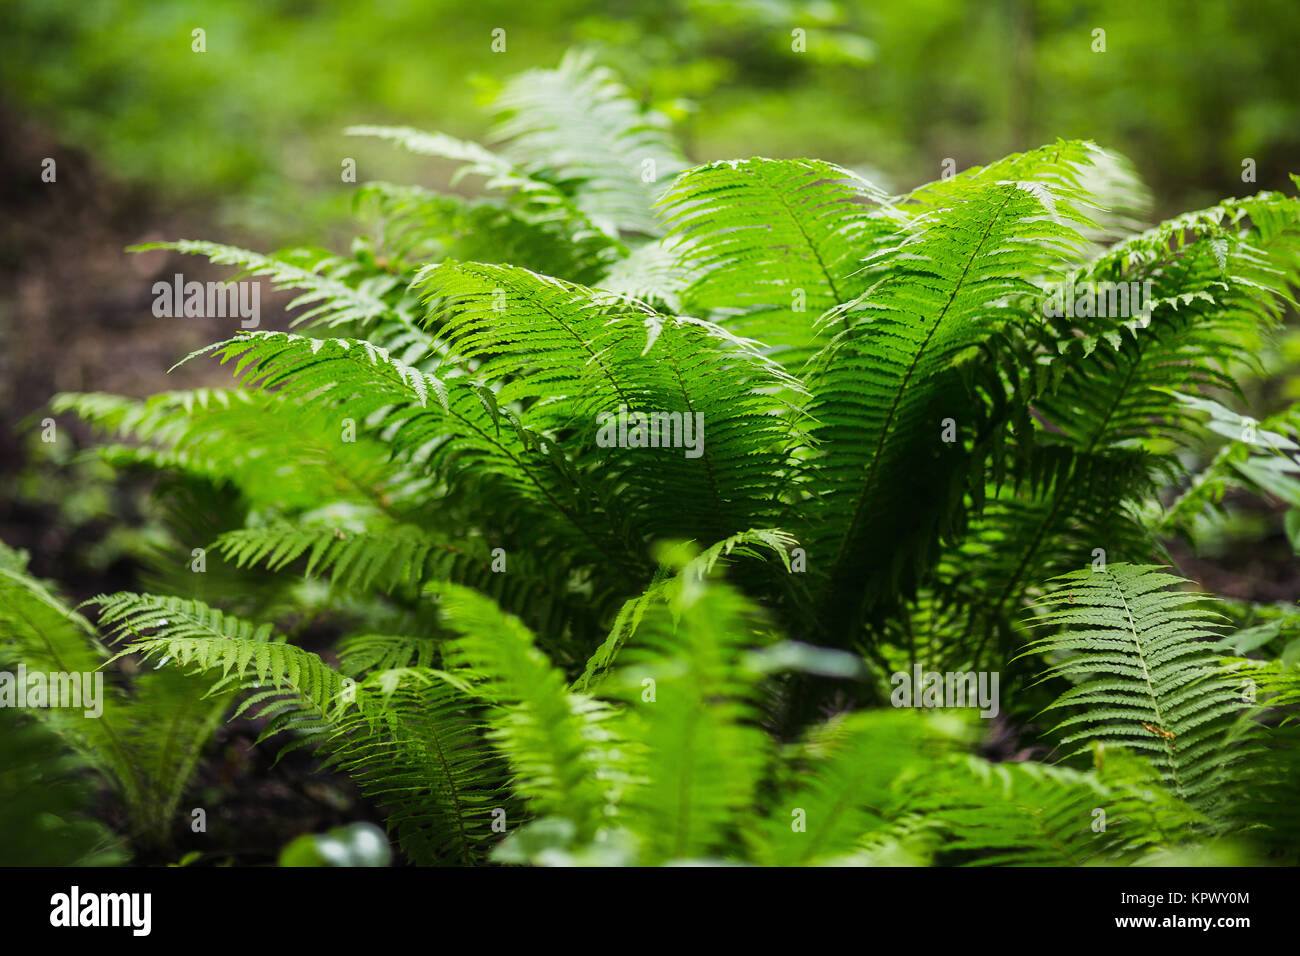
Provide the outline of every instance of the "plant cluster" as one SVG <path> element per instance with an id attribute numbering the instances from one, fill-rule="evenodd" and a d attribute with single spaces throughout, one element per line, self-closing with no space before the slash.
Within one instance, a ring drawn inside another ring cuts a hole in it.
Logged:
<path id="1" fill-rule="evenodd" d="M 1171 857 L 1294 862 L 1299 846 L 1293 786 L 1300 764 L 1287 714 L 1298 693 L 1294 608 L 1215 602 L 1166 569 L 1170 534 L 1196 535 L 1231 488 L 1299 504 L 1294 412 L 1259 422 L 1228 409 L 1254 353 L 1283 315 L 1300 273 L 1300 201 L 1268 191 L 1141 229 L 1143 190 L 1125 161 L 1087 142 L 1061 141 L 892 196 L 830 162 L 760 158 L 690 167 L 663 122 L 581 54 L 508 83 L 494 105 L 496 148 L 405 128 L 351 129 L 456 164 L 483 187 L 475 198 L 377 182 L 357 190 L 371 225 L 346 256 L 302 248 L 272 256 L 201 241 L 163 243 L 296 291 L 294 331 L 247 331 L 194 354 L 232 364 L 240 388 L 170 392 L 143 399 L 67 393 L 53 400 L 107 436 L 97 452 L 119 467 L 156 471 L 175 510 L 176 548 L 149 592 L 99 596 L 97 630 L 12 563 L 0 569 L 1 653 L 78 670 L 97 634 L 149 668 L 118 695 L 125 723 L 74 728 L 83 750 L 110 772 L 142 826 L 164 825 L 203 738 L 235 701 L 285 747 L 310 747 L 383 805 L 394 840 L 412 863 L 823 863 L 1116 864 Z M 999 674 L 999 728 L 1025 733 L 1050 722 L 1035 760 L 984 749 L 970 708 L 897 707 L 898 674 Z M 597 441 L 603 415 L 699 415 L 701 454 L 652 443 Z M 1143 309 L 1045 309 L 1055 289 L 1148 289 Z M 340 636 L 325 656 L 298 647 L 294 634 L 325 619 Z M 164 733 L 145 713 L 166 713 L 170 745 L 132 752 L 130 727 Z M 1202 471 L 1188 466 L 1213 432 L 1228 440 Z"/>

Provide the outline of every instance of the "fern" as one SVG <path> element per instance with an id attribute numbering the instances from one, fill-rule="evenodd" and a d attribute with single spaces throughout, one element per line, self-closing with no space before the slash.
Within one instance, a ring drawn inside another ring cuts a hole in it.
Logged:
<path id="1" fill-rule="evenodd" d="M 913 232 L 867 261 L 875 278 L 868 292 L 828 317 L 834 337 L 817 361 L 810 414 L 822 424 L 811 432 L 819 447 L 816 474 L 821 505 L 807 530 L 790 525 L 826 570 L 819 603 L 828 634 L 841 642 L 860 625 L 863 613 L 889 595 L 914 590 L 922 568 L 932 562 L 938 537 L 959 531 L 961 496 L 967 483 L 980 478 L 977 441 L 970 447 L 940 441 L 944 419 L 962 420 L 968 433 L 983 426 L 978 411 L 971 422 L 972 391 L 960 368 L 991 343 L 999 329 L 1028 322 L 1031 318 L 1013 302 L 1033 289 L 1024 277 L 1055 269 L 1080 236 L 1062 221 L 1065 202 L 1047 204 L 1032 182 L 973 178 L 945 188 L 945 204 L 920 217 Z M 1056 149 L 1044 149 L 1032 162 L 1054 169 L 1063 164 Z"/>
<path id="2" fill-rule="evenodd" d="M 623 799 L 620 816 L 643 841 L 642 859 L 653 864 L 722 852 L 737 839 L 736 830 L 752 802 L 767 754 L 767 745 L 759 728 L 755 676 L 744 673 L 742 651 L 767 642 L 761 624 L 729 588 L 707 588 L 688 573 L 675 578 L 675 585 L 648 609 L 638 628 L 636 642 L 622 650 L 619 670 L 601 688 L 627 703 L 619 726 L 629 743 L 632 776 L 639 779 Z"/>
<path id="3" fill-rule="evenodd" d="M 98 716 L 85 717 L 80 709 L 36 708 L 33 713 L 64 739 L 114 787 L 128 816 L 131 837 L 150 849 L 167 846 L 176 827 L 179 802 L 194 773 L 202 748 L 211 738 L 221 714 L 230 705 L 229 695 L 204 700 L 200 688 L 171 674 L 144 674 L 137 677 L 129 695 L 116 685 L 112 671 L 104 675 L 107 653 L 87 619 L 61 602 L 54 594 L 23 571 L 24 561 L 14 559 L 0 569 L 0 661 L 51 674 L 75 674 L 87 681 L 92 674 L 105 678 Z"/>
<path id="4" fill-rule="evenodd" d="M 286 748 L 309 748 L 379 801 L 406 856 L 417 863 L 933 863 L 1060 865 L 1147 863 L 1228 834 L 1260 858 L 1283 859 L 1300 827 L 1286 806 L 1297 763 L 1287 710 L 1297 697 L 1286 639 L 1294 609 L 1234 608 L 1244 630 L 1219 641 L 1222 620 L 1166 570 L 1165 535 L 1193 535 L 1230 488 L 1295 504 L 1295 410 L 1280 410 L 1248 441 L 1243 376 L 1300 285 L 1300 201 L 1273 192 L 1229 201 L 1140 230 L 1147 197 L 1125 160 L 1090 143 L 1060 141 L 894 195 L 829 162 L 755 158 L 689 168 L 666 126 L 588 55 L 572 54 L 557 68 L 517 76 L 494 98 L 489 146 L 399 126 L 349 130 L 452 164 L 481 188 L 473 198 L 377 182 L 357 190 L 369 226 L 347 256 L 303 248 L 271 256 L 207 242 L 159 243 L 295 290 L 293 332 L 253 330 L 192 353 L 229 365 L 241 387 L 170 392 L 142 400 L 70 393 L 52 403 L 93 425 L 107 461 L 156 475 L 168 529 L 152 563 L 157 594 L 100 596 L 99 629 L 157 666 L 137 682 L 119 740 L 93 742 L 131 805 L 162 828 L 213 724 L 234 697 Z M 998 671 L 1011 726 L 1059 714 L 1055 762 L 981 760 L 958 722 L 883 711 L 889 674 L 913 668 Z M 0 559 L 0 617 L 12 652 L 89 668 L 103 661 L 94 626 Z M 1055 289 L 1077 283 L 1143 283 L 1152 293 L 1145 314 L 1066 314 L 1050 307 Z M 618 413 L 677 413 L 705 423 L 691 449 L 611 438 L 604 425 Z M 322 657 L 292 643 L 311 621 L 327 621 L 338 642 Z M 164 748 L 132 762 L 159 710 L 177 717 Z M 212 552 L 211 578 L 165 573 L 197 547 Z M 1228 444 L 1195 476 L 1186 463 L 1205 450 L 1204 419 Z M 216 678 L 214 698 L 201 701 L 180 669 Z"/>
<path id="5" fill-rule="evenodd" d="M 479 721 L 467 713 L 464 687 L 449 684 L 431 670 L 381 671 L 353 684 L 315 655 L 274 638 L 269 625 L 256 626 L 195 602 L 130 594 L 97 597 L 103 623 L 118 635 L 133 637 L 124 652 L 199 672 L 217 672 L 219 689 L 240 688 L 252 692 L 235 712 L 236 716 L 250 711 L 269 720 L 261 739 L 280 734 L 291 735 L 286 747 L 316 746 L 327 761 L 352 775 L 364 791 L 390 807 L 389 823 L 404 850 L 419 862 L 475 862 L 492 839 L 490 806 L 499 770 L 482 744 Z"/>
<path id="6" fill-rule="evenodd" d="M 494 721 L 492 739 L 511 764 L 515 789 L 538 814 L 561 814 L 573 822 L 578 840 L 592 840 L 612 801 L 610 776 L 615 766 L 617 737 L 607 729 L 608 710 L 597 702 L 568 692 L 563 677 L 536 647 L 534 638 L 517 620 L 503 615 L 488 599 L 462 588 L 442 584 L 435 590 L 448 623 L 461 636 L 452 649 L 454 659 L 481 679 L 474 688 L 500 708 Z"/>
<path id="7" fill-rule="evenodd" d="M 90 764 L 69 751 L 55 733 L 33 721 L 25 721 L 9 708 L 0 710 L 0 828 L 6 836 L 0 847 L 0 866 L 101 866 L 122 863 L 126 857 L 119 842 L 102 824 L 90 819 L 90 793 L 81 776 Z"/>
<path id="8" fill-rule="evenodd" d="M 825 341 L 825 330 L 817 322 L 823 314 L 858 297 L 868 286 L 860 262 L 889 241 L 902 216 L 877 189 L 844 169 L 812 160 L 755 160 L 715 163 L 689 170 L 674 184 L 662 201 L 665 220 L 679 244 L 677 254 L 687 287 L 683 300 L 688 308 L 729 313 L 723 320 L 739 334 L 764 342 L 795 372 Z"/>
<path id="9" fill-rule="evenodd" d="M 665 127 L 663 117 L 639 109 L 610 71 L 598 66 L 588 54 L 576 51 L 567 54 L 557 69 L 528 71 L 509 81 L 494 104 L 499 119 L 494 136 L 506 143 L 506 150 L 535 175 L 558 185 L 572 184 L 575 203 L 608 232 L 658 233 L 659 227 L 649 208 L 663 185 L 686 165 Z"/>
<path id="10" fill-rule="evenodd" d="M 754 859 L 761 864 L 786 866 L 835 861 L 849 856 L 859 845 L 893 826 L 909 810 L 905 793 L 895 785 L 906 772 L 923 766 L 933 771 L 944 748 L 955 742 L 940 729 L 912 712 L 861 711 L 817 727 L 789 761 L 800 764 L 802 773 L 792 774 L 798 782 L 771 801 L 776 811 L 751 838 Z"/>
<path id="11" fill-rule="evenodd" d="M 1082 711 L 1058 723 L 1066 747 L 1105 739 L 1153 756 L 1165 783 L 1180 798 L 1204 810 L 1230 801 L 1232 785 L 1240 778 L 1237 766 L 1253 749 L 1240 744 L 1235 726 L 1244 709 L 1241 689 L 1217 665 L 1208 643 L 1218 625 L 1213 617 L 1200 607 L 1202 595 L 1167 590 L 1183 580 L 1158 568 L 1112 564 L 1101 570 L 1088 569 L 1062 576 L 1051 594 L 1043 599 L 1034 626 L 1058 626 L 1064 629 L 1030 644 L 1035 652 L 1066 656 L 1047 671 L 1073 681 L 1075 686 L 1060 696 L 1050 709 L 1082 707 Z"/>
<path id="12" fill-rule="evenodd" d="M 952 774 L 916 803 L 913 808 L 944 835 L 944 849 L 953 860 L 981 866 L 1076 866 L 1135 862 L 1162 847 L 1186 839 L 1200 820 L 1194 810 L 1152 785 L 1140 766 L 1129 766 L 1120 774 L 1103 775 L 1031 763 L 991 764 L 969 756 L 965 760 L 966 774 Z M 1113 763 L 1121 756 L 1113 753 L 1106 758 Z"/>

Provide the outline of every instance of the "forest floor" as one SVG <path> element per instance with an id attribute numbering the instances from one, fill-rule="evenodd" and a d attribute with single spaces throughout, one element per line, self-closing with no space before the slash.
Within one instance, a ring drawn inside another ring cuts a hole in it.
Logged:
<path id="1" fill-rule="evenodd" d="M 24 496 L 22 478 L 32 467 L 28 436 L 50 397 L 59 391 L 105 391 L 139 398 L 161 390 L 231 385 L 228 372 L 213 363 L 191 363 L 169 374 L 167 370 L 190 351 L 229 335 L 229 319 L 158 319 L 152 313 L 152 282 L 182 270 L 180 259 L 162 251 L 132 255 L 125 247 L 154 240 L 215 236 L 217 230 L 193 213 L 166 208 L 146 190 L 113 183 L 87 156 L 64 148 L 38 127 L 0 106 L 0 126 L 11 139 L 0 152 L 0 434 L 0 541 L 29 552 L 31 573 L 51 581 L 74 603 L 99 593 L 137 588 L 139 568 L 125 558 L 102 566 L 90 557 L 121 520 L 133 520 L 131 493 L 114 497 L 122 511 L 81 524 L 64 521 L 57 495 Z M 300 833 L 318 832 L 356 820 L 382 821 L 377 809 L 360 798 L 347 776 L 320 771 L 318 762 L 302 750 L 290 754 L 274 768 L 275 748 L 254 745 L 261 723 L 243 718 L 224 724 L 208 746 L 177 823 L 173 846 L 137 852 L 137 864 L 167 864 L 195 851 L 197 863 L 274 864 L 279 849 Z M 264 327 L 285 328 L 284 295 L 264 296 Z M 186 257 L 182 268 L 188 279 L 225 278 L 202 259 Z M 106 794 L 102 817 L 122 832 L 121 810 Z M 191 833 L 189 808 L 206 809 L 207 833 Z M 43 184 L 40 174 L 46 156 L 56 161 L 56 182 Z"/>

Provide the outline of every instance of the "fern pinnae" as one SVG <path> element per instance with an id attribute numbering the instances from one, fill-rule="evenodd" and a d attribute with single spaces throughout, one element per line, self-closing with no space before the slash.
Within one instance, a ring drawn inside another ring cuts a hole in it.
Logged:
<path id="1" fill-rule="evenodd" d="M 833 459 L 821 472 L 830 479 L 828 510 L 839 520 L 800 534 L 831 557 L 822 600 L 829 627 L 842 642 L 857 620 L 861 604 L 870 605 L 883 591 L 906 591 L 915 586 L 916 566 L 940 534 L 948 531 L 967 467 L 964 450 L 955 447 L 925 496 L 918 493 L 864 522 L 867 503 L 882 494 L 898 496 L 934 449 L 934 439 L 919 433 L 970 400 L 950 364 L 957 354 L 976 348 L 1003 325 L 1027 320 L 1009 300 L 1028 286 L 1017 274 L 1051 267 L 1077 234 L 1041 218 L 1041 201 L 1012 184 L 973 182 L 917 232 L 894 249 L 888 278 L 841 316 L 842 331 L 826 349 L 836 353 L 814 386 L 813 416 L 828 423 L 812 432 Z M 870 550 L 864 542 L 879 535 L 907 542 L 890 554 Z M 911 511 L 913 531 L 880 528 Z M 1005 253 L 1010 240 L 1038 240 Z M 865 602 L 857 601 L 863 582 L 871 586 Z"/>
<path id="2" fill-rule="evenodd" d="M 651 208 L 661 191 L 686 164 L 667 130 L 665 118 L 642 108 L 608 69 L 598 64 L 591 52 L 576 50 L 568 52 L 555 70 L 530 70 L 510 80 L 494 103 L 498 118 L 493 138 L 504 143 L 503 151 L 528 170 L 548 170 L 557 181 L 572 183 L 575 204 L 608 232 L 656 235 L 661 231 Z"/>
<path id="3" fill-rule="evenodd" d="M 880 192 L 842 168 L 812 160 L 755 159 L 698 166 L 682 175 L 660 202 L 688 285 L 683 297 L 686 308 L 720 316 L 717 321 L 764 342 L 789 370 L 799 369 L 821 343 L 820 315 L 855 298 L 862 290 L 859 262 L 888 239 L 901 216 Z"/>
<path id="4" fill-rule="evenodd" d="M 269 624 L 258 627 L 193 601 L 121 593 L 96 599 L 104 613 L 101 619 L 118 634 L 134 638 L 123 650 L 180 667 L 220 673 L 215 689 L 253 691 L 234 714 L 257 713 L 270 719 L 260 739 L 286 733 L 291 737 L 281 754 L 308 745 L 355 777 L 363 790 L 390 804 L 390 823 L 409 852 L 422 862 L 434 863 L 451 848 L 461 862 L 473 862 L 493 837 L 486 820 L 494 772 L 491 755 L 482 747 L 474 721 L 465 715 L 466 696 L 436 673 L 408 672 L 393 679 L 382 672 L 349 689 L 342 676 L 314 654 L 272 637 Z M 396 696 L 402 685 L 413 688 L 403 705 Z M 447 800 L 427 798 L 431 788 Z"/>
<path id="5" fill-rule="evenodd" d="M 1052 670 L 1079 682 L 1047 708 L 1083 707 L 1082 712 L 1057 725 L 1071 731 L 1062 741 L 1067 745 L 1106 737 L 1132 749 L 1156 755 L 1162 774 L 1177 795 L 1198 807 L 1229 797 L 1222 788 L 1233 779 L 1231 763 L 1242 754 L 1224 752 L 1233 735 L 1232 724 L 1243 712 L 1240 692 L 1218 667 L 1206 641 L 1220 625 L 1202 608 L 1203 596 L 1166 590 L 1183 580 L 1156 567 L 1133 566 L 1120 563 L 1063 575 L 1030 626 L 1064 628 L 1029 644 L 1029 652 L 1070 655 Z"/>
<path id="6" fill-rule="evenodd" d="M 238 266 L 243 275 L 268 277 L 276 290 L 295 289 L 300 293 L 287 307 L 291 310 L 305 306 L 310 307 L 294 319 L 294 325 L 325 326 L 348 325 L 360 329 L 384 317 L 395 318 L 410 326 L 410 317 L 397 306 L 390 304 L 380 296 L 323 273 L 331 269 L 347 268 L 345 259 L 322 259 L 311 269 L 305 269 L 278 258 L 231 246 L 205 241 L 177 240 L 166 242 L 156 242 L 130 247 L 127 251 L 138 252 L 164 250 L 206 257 L 215 264 Z"/>
<path id="7" fill-rule="evenodd" d="M 560 813 L 577 823 L 580 839 L 593 839 L 612 800 L 611 781 L 602 776 L 597 758 L 603 756 L 612 765 L 613 737 L 604 726 L 609 711 L 582 696 L 570 694 L 562 676 L 535 646 L 535 638 L 516 618 L 502 613 L 491 601 L 463 587 L 446 584 L 431 585 L 427 591 L 439 598 L 448 625 L 461 636 L 448 649 L 453 658 L 481 678 L 476 689 L 496 705 L 493 737 L 511 762 L 516 786 L 541 813 Z"/>

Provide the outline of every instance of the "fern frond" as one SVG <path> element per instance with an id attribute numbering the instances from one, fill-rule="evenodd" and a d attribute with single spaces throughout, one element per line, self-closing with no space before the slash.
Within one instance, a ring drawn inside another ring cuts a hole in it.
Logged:
<path id="1" fill-rule="evenodd" d="M 858 297 L 868 285 L 861 262 L 892 238 L 905 217 L 890 207 L 884 194 L 847 170 L 816 160 L 752 160 L 714 163 L 689 170 L 675 182 L 662 201 L 663 214 L 689 282 L 684 298 L 687 309 L 725 313 L 719 320 L 739 334 L 765 343 L 791 371 L 798 369 L 824 341 L 817 321 L 823 314 Z"/>
<path id="2" fill-rule="evenodd" d="M 1158 567 L 1120 564 L 1062 575 L 1039 605 L 1041 612 L 1031 625 L 1060 629 L 1029 644 L 1030 651 L 1050 655 L 1055 661 L 1045 673 L 1062 676 L 1075 683 L 1047 709 L 1073 711 L 1056 725 L 1064 745 L 1076 751 L 1098 740 L 1118 743 L 1137 752 L 1151 755 L 1166 784 L 1177 796 L 1199 809 L 1230 803 L 1237 765 L 1251 749 L 1237 738 L 1248 731 L 1237 727 L 1244 708 L 1241 690 L 1217 664 L 1209 643 L 1219 625 L 1214 614 L 1206 611 L 1200 594 L 1168 590 L 1186 582 Z"/>
<path id="3" fill-rule="evenodd" d="M 679 576 L 663 598 L 646 610 L 635 639 L 622 650 L 619 669 L 601 685 L 602 693 L 616 695 L 627 703 L 618 724 L 630 752 L 632 783 L 620 805 L 620 820 L 642 839 L 642 859 L 647 864 L 734 854 L 739 846 L 737 829 L 754 800 L 756 787 L 770 757 L 770 743 L 757 725 L 758 676 L 742 667 L 743 652 L 770 639 L 750 605 L 725 585 Z"/>
<path id="4" fill-rule="evenodd" d="M 197 672 L 217 672 L 219 689 L 251 691 L 235 714 L 251 712 L 269 720 L 259 740 L 286 733 L 292 739 L 281 752 L 309 745 L 354 777 L 363 791 L 389 807 L 389 822 L 402 846 L 417 862 L 432 863 L 450 859 L 469 864 L 481 858 L 492 840 L 491 813 L 500 773 L 481 738 L 481 725 L 468 710 L 465 694 L 432 672 L 411 668 L 393 678 L 384 671 L 371 675 L 361 684 L 349 681 L 314 654 L 274 638 L 269 624 L 254 625 L 192 600 L 123 593 L 93 599 L 101 607 L 101 624 L 128 641 L 122 652 Z"/>
<path id="5" fill-rule="evenodd" d="M 308 398 L 321 408 L 331 408 L 382 436 L 396 457 L 449 483 L 468 470 L 491 477 L 491 491 L 528 510 L 528 517 L 537 523 L 533 533 L 559 536 L 579 552 L 600 554 L 597 566 L 632 580 L 638 559 L 623 527 L 595 514 L 595 504 L 612 496 L 599 486 L 597 475 L 583 473 L 566 458 L 559 443 L 525 427 L 509 409 L 498 406 L 494 393 L 461 378 L 442 380 L 398 361 L 365 341 L 310 339 L 285 333 L 254 332 L 215 345 L 224 361 L 234 360 L 247 388 L 275 388 L 279 396 Z"/>
<path id="6" fill-rule="evenodd" d="M 189 391 L 163 392 L 141 401 L 102 393 L 61 393 L 52 399 L 51 408 L 57 415 L 71 411 L 101 433 L 133 442 L 100 446 L 100 454 L 118 466 L 135 465 L 187 475 L 219 485 L 227 482 L 237 486 L 252 508 L 283 512 L 316 507 L 326 495 L 383 510 L 419 491 L 408 474 L 386 462 L 384 446 L 366 436 L 362 421 L 355 421 L 356 441 L 344 441 L 345 420 L 330 409 L 240 390 L 200 389 Z"/>
<path id="7" fill-rule="evenodd" d="M 910 806 L 943 833 L 943 847 L 950 860 L 978 866 L 1072 866 L 1132 863 L 1150 851 L 1188 838 L 1199 819 L 1194 811 L 1151 784 L 1134 762 L 1124 774 L 1079 771 L 1029 762 L 994 764 L 969 755 L 948 768 L 945 777 L 927 781 L 931 789 Z M 1121 754 L 1107 751 L 1106 760 L 1113 764 L 1121 761 Z"/>
<path id="8" fill-rule="evenodd" d="M 631 304 L 645 305 L 670 314 L 683 314 L 682 299 L 688 285 L 688 276 L 682 267 L 675 243 L 671 238 L 660 242 L 646 242 L 634 248 L 626 257 L 615 262 L 596 284 L 598 288 L 613 293 Z"/>
<path id="9" fill-rule="evenodd" d="M 593 282 L 609 269 L 621 267 L 622 245 L 596 230 L 574 207 L 567 218 L 557 216 L 553 208 L 533 209 L 519 193 L 503 199 L 493 196 L 477 199 L 442 194 L 418 187 L 372 182 L 358 188 L 356 206 L 373 212 L 374 230 L 372 241 L 376 266 L 409 279 L 422 264 L 445 259 L 509 263 L 577 282 Z"/>
<path id="10" fill-rule="evenodd" d="M 494 400 L 522 406 L 521 419 L 526 426 L 552 435 L 572 428 L 586 448 L 583 467 L 593 470 L 598 462 L 606 487 L 626 471 L 628 504 L 607 509 L 626 512 L 639 522 L 643 536 L 696 536 L 702 527 L 718 539 L 760 522 L 770 508 L 791 439 L 791 412 L 777 393 L 799 393 L 799 383 L 744 342 L 706 321 L 658 315 L 632 307 L 613 296 L 509 267 L 466 263 L 436 265 L 419 282 L 442 303 L 440 313 L 449 348 L 458 362 L 473 366 L 478 377 L 504 382 Z M 677 415 L 677 433 L 684 443 L 686 415 L 699 438 L 697 450 L 668 452 L 656 435 L 657 453 L 641 448 L 599 447 L 602 426 L 617 415 Z"/>
<path id="11" fill-rule="evenodd" d="M 475 688 L 497 706 L 491 738 L 512 764 L 514 789 L 528 801 L 530 811 L 540 815 L 559 814 L 574 823 L 579 841 L 593 840 L 614 800 L 616 781 L 609 777 L 617 762 L 616 739 L 607 726 L 611 711 L 597 700 L 569 693 L 563 676 L 536 647 L 534 637 L 518 619 L 503 613 L 488 598 L 456 585 L 432 585 L 428 591 L 439 598 L 446 624 L 461 636 L 448 650 L 452 658 L 480 679 Z"/>
<path id="12" fill-rule="evenodd" d="M 785 521 L 805 543 L 822 573 L 820 602 L 830 640 L 842 644 L 854 640 L 865 610 L 914 590 L 923 571 L 935 560 L 938 536 L 954 534 L 961 524 L 960 499 L 967 483 L 982 476 L 978 438 L 983 414 L 979 399 L 961 372 L 1000 331 L 1038 321 L 1016 300 L 1035 291 L 1025 277 L 1054 270 L 1081 238 L 1066 222 L 1074 217 L 1066 196 L 1047 204 L 1040 192 L 1017 182 L 971 177 L 959 185 L 955 179 L 941 188 L 946 204 L 917 218 L 906 237 L 868 262 L 874 282 L 859 298 L 830 315 L 832 337 L 809 377 L 818 454 L 814 461 L 819 505 L 802 524 Z M 950 443 L 941 440 L 946 419 L 970 437 Z"/>
<path id="13" fill-rule="evenodd" d="M 329 273 L 345 275 L 354 265 L 336 256 L 315 261 L 313 269 L 305 269 L 278 258 L 231 246 L 207 241 L 177 240 L 149 243 L 132 247 L 127 251 L 169 250 L 189 255 L 202 255 L 215 264 L 238 266 L 241 275 L 268 277 L 276 290 L 295 289 L 301 293 L 285 307 L 291 311 L 301 308 L 306 309 L 294 318 L 292 325 L 331 328 L 344 325 L 360 330 L 382 318 L 388 318 L 412 328 L 408 302 L 389 302 L 386 298 L 398 288 L 397 278 L 389 276 L 364 279 L 356 287 Z"/>
<path id="14" fill-rule="evenodd" d="M 75 675 L 80 686 L 94 678 L 104 679 L 96 716 L 84 717 L 82 709 L 40 708 L 34 712 L 88 759 L 118 789 L 135 838 L 145 845 L 166 846 L 176 826 L 176 808 L 193 775 L 200 752 L 231 702 L 225 695 L 205 700 L 193 684 L 176 684 L 169 675 L 147 674 L 139 676 L 129 698 L 102 672 L 108 655 L 88 621 L 20 570 L 0 568 L 0 662 L 21 664 L 49 675 Z"/>
<path id="15" fill-rule="evenodd" d="M 719 562 L 733 555 L 749 558 L 765 559 L 769 555 L 776 557 L 787 575 L 791 570 L 789 553 L 797 543 L 793 537 L 778 529 L 752 529 L 723 539 L 691 558 L 674 574 L 670 565 L 661 564 L 649 586 L 643 593 L 624 602 L 606 638 L 588 659 L 583 673 L 574 683 L 574 690 L 587 692 L 607 674 L 625 643 L 634 636 L 645 614 L 656 601 L 662 600 L 685 582 L 703 582 L 711 576 Z"/>
<path id="16" fill-rule="evenodd" d="M 353 634 L 341 639 L 337 648 L 340 661 L 340 672 L 355 679 L 372 672 L 397 670 L 409 668 L 429 668 L 433 666 L 441 641 L 433 637 L 402 634 Z"/>
<path id="17" fill-rule="evenodd" d="M 659 233 L 651 208 L 663 187 L 686 165 L 669 133 L 663 116 L 643 110 L 608 69 L 597 65 L 590 53 L 570 51 L 555 70 L 530 70 L 510 79 L 493 104 L 498 116 L 493 138 L 504 143 L 504 151 L 533 175 L 571 189 L 577 205 L 608 232 Z"/>
<path id="18" fill-rule="evenodd" d="M 1012 627 L 1003 615 L 1023 600 L 1030 571 L 1059 572 L 1092 559 L 1094 548 L 1103 547 L 1108 559 L 1144 563 L 1164 556 L 1137 511 L 1150 498 L 1155 478 L 1172 478 L 1182 470 L 1169 445 L 1199 441 L 1198 427 L 1175 396 L 1210 387 L 1236 388 L 1226 370 L 1275 319 L 1300 275 L 1295 269 L 1300 227 L 1286 224 L 1288 214 L 1300 217 L 1298 201 L 1266 194 L 1182 217 L 1119 243 L 1081 270 L 1067 271 L 1060 281 L 1134 283 L 1150 292 L 1149 315 L 1111 314 L 1088 317 L 1062 315 L 1048 320 L 1041 349 L 1031 353 L 1035 422 L 1018 430 L 1015 441 L 1025 446 L 1012 481 L 991 492 L 997 504 L 973 525 L 970 541 L 997 541 L 989 562 L 980 568 L 988 617 L 980 629 Z M 1107 294 L 1096 297 L 1112 313 Z"/>
<path id="19" fill-rule="evenodd" d="M 433 575 L 447 574 L 452 565 L 476 563 L 486 572 L 490 558 L 485 550 L 474 556 L 416 526 L 397 524 L 377 527 L 363 532 L 345 531 L 336 526 L 319 526 L 297 523 L 282 523 L 271 526 L 241 529 L 223 535 L 217 543 L 222 554 L 240 568 L 260 563 L 275 572 L 305 557 L 304 575 L 329 573 L 332 584 L 351 590 L 391 592 L 399 587 L 414 588 Z"/>
<path id="20" fill-rule="evenodd" d="M 274 572 L 301 565 L 302 574 L 327 579 L 334 589 L 359 595 L 396 594 L 415 603 L 421 585 L 438 579 L 471 586 L 551 636 L 582 642 L 599 628 L 600 613 L 609 602 L 609 596 L 597 590 L 575 591 L 570 570 L 538 563 L 530 554 L 510 548 L 510 573 L 494 572 L 492 551 L 481 537 L 448 538 L 416 525 L 373 519 L 360 529 L 305 521 L 240 529 L 223 534 L 216 543 L 221 555 L 238 569 L 261 565 Z"/>
<path id="21" fill-rule="evenodd" d="M 67 749 L 63 741 L 48 728 L 8 707 L 0 709 L 0 834 L 0 867 L 64 866 L 86 867 L 121 865 L 130 859 L 120 841 L 91 815 L 93 793 L 84 773 L 94 765 Z"/>
<path id="22" fill-rule="evenodd" d="M 902 774 L 933 768 L 944 748 L 944 735 L 917 713 L 896 711 L 861 711 L 818 726 L 800 750 L 807 756 L 791 774 L 797 783 L 772 799 L 772 814 L 756 831 L 748 834 L 754 860 L 761 865 L 790 866 L 832 861 L 849 855 L 865 838 L 888 829 L 901 811 L 902 791 L 894 786 Z"/>

